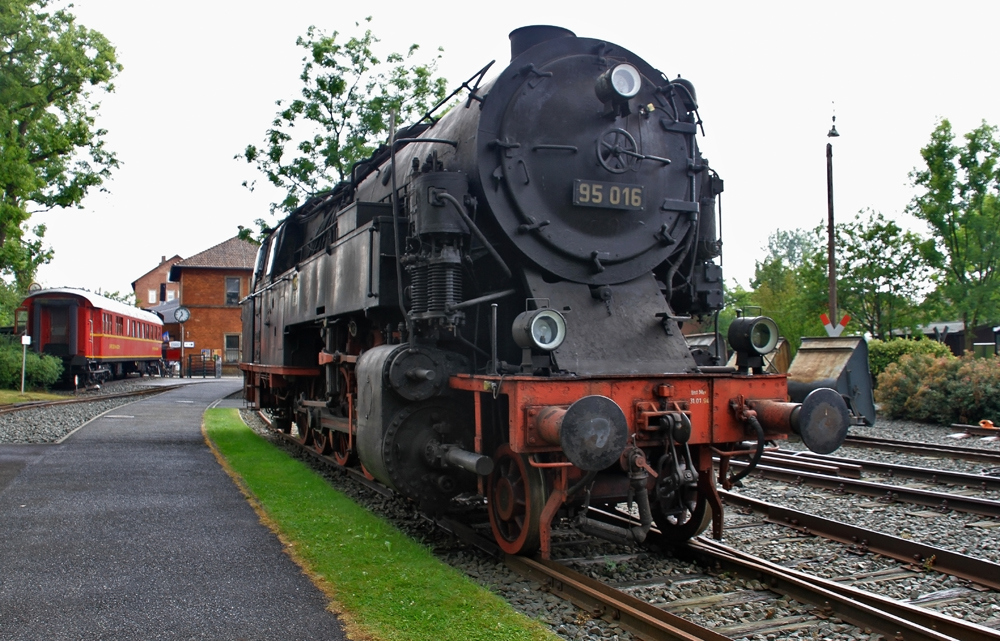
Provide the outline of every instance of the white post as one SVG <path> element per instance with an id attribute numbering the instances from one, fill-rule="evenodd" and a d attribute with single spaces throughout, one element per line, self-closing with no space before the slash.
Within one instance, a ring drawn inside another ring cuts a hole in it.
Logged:
<path id="1" fill-rule="evenodd" d="M 23 349 L 22 365 L 21 388 L 21 395 L 24 395 L 25 389 L 26 352 L 27 346 L 31 344 L 31 336 L 25 335 L 21 337 Z"/>

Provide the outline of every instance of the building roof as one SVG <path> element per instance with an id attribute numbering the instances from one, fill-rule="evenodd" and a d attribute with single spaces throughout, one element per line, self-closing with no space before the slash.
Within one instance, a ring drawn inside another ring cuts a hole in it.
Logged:
<path id="1" fill-rule="evenodd" d="M 147 308 L 148 311 L 156 314 L 163 319 L 164 323 L 172 323 L 176 322 L 174 318 L 174 313 L 180 305 L 179 298 L 172 299 L 174 300 L 162 302 L 155 306 Z"/>
<path id="2" fill-rule="evenodd" d="M 241 239 L 237 236 L 174 264 L 171 268 L 169 276 L 171 281 L 177 281 L 180 276 L 180 270 L 187 268 L 212 269 L 236 269 L 253 270 L 258 247 L 252 243 Z"/>
<path id="3" fill-rule="evenodd" d="M 959 320 L 954 321 L 936 322 L 916 326 L 918 330 L 925 334 L 932 335 L 936 333 L 953 333 L 965 331 L 965 325 L 963 321 Z"/>
<path id="4" fill-rule="evenodd" d="M 181 255 L 175 255 L 168 259 L 164 256 L 156 267 L 148 271 L 131 283 L 131 287 L 135 292 L 136 283 L 143 278 L 151 274 L 167 264 L 172 265 L 182 260 Z"/>

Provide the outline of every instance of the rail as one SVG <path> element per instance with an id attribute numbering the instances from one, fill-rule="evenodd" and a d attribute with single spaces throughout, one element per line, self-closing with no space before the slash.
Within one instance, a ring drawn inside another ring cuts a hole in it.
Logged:
<path id="1" fill-rule="evenodd" d="M 767 516 L 766 521 L 847 545 L 856 550 L 879 554 L 916 566 L 923 570 L 929 569 L 959 577 L 996 590 L 1000 590 L 1000 564 L 954 552 L 948 550 L 841 522 L 720 489 L 719 494 L 725 503 L 750 508 Z"/>
<path id="2" fill-rule="evenodd" d="M 137 396 L 143 396 L 175 389 L 181 385 L 165 385 L 119 393 L 77 397 L 62 400 L 42 401 L 35 401 L 0 407 L 0 414 L 55 406 L 85 403 Z"/>
<path id="3" fill-rule="evenodd" d="M 808 472 L 799 470 L 766 465 L 758 465 L 753 473 L 768 479 L 801 484 L 828 489 L 838 492 L 868 496 L 887 502 L 901 502 L 924 506 L 944 511 L 953 510 L 993 517 L 1000 517 L 1000 501 L 894 485 Z M 746 467 L 747 462 L 731 460 L 730 467 Z"/>
<path id="4" fill-rule="evenodd" d="M 851 435 L 849 434 L 845 440 L 844 445 L 918 454 L 928 456 L 943 456 L 990 463 L 1000 466 L 1000 452 L 978 449 L 927 443 L 916 443 Z"/>
<path id="5" fill-rule="evenodd" d="M 690 541 L 687 547 L 696 556 L 748 577 L 767 583 L 771 589 L 806 603 L 811 603 L 857 626 L 878 631 L 890 639 L 903 639 L 910 641 L 1000 641 L 1000 632 L 936 612 L 887 598 L 781 566 L 702 537 Z"/>
<path id="6" fill-rule="evenodd" d="M 574 571 L 555 562 L 509 555 L 505 557 L 505 564 L 514 571 L 541 584 L 542 589 L 566 599 L 595 616 L 611 621 L 641 638 L 651 640 L 730 641 L 728 637 L 667 612 L 651 604 L 624 593 Z"/>

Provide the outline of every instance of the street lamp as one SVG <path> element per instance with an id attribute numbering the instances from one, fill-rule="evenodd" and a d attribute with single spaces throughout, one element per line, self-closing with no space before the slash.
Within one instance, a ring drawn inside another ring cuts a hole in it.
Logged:
<path id="1" fill-rule="evenodd" d="M 828 142 L 826 147 L 827 169 L 828 215 L 828 269 L 829 279 L 828 283 L 829 297 L 829 317 L 832 323 L 836 323 L 837 315 L 837 296 L 835 254 L 834 208 L 833 191 L 833 161 L 832 142 Z M 834 138 L 840 135 L 835 126 L 836 115 L 832 115 L 833 124 L 828 134 L 828 138 Z"/>

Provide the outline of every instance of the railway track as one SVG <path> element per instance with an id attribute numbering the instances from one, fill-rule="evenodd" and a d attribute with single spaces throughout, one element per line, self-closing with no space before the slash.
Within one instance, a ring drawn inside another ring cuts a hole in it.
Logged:
<path id="1" fill-rule="evenodd" d="M 643 639 L 728 639 L 770 635 L 782 639 L 789 631 L 815 628 L 839 619 L 857 626 L 861 631 L 880 634 L 886 639 L 984 640 L 1000 638 L 996 630 L 895 600 L 786 568 L 773 562 L 706 540 L 695 541 L 684 554 L 699 561 L 703 574 L 684 573 L 683 578 L 656 576 L 616 585 L 615 581 L 585 576 L 567 565 L 592 566 L 632 563 L 638 566 L 657 566 L 646 553 L 581 557 L 567 556 L 574 548 L 589 544 L 574 539 L 579 534 L 569 534 L 553 543 L 565 558 L 551 562 L 503 556 L 490 538 L 488 525 L 463 520 L 439 519 L 434 525 L 469 546 L 475 547 L 493 559 L 503 558 L 506 566 L 541 586 L 542 591 L 569 600 L 588 617 L 601 618 L 609 625 Z M 859 528 L 839 532 L 840 541 L 862 556 L 880 555 L 897 559 L 903 569 L 885 575 L 917 574 L 932 568 L 993 589 L 999 588 L 995 564 Z M 812 603 L 791 614 L 768 617 L 766 613 L 780 608 L 765 606 L 763 616 L 747 616 L 713 627 L 684 616 L 687 610 L 704 611 L 711 608 L 738 609 L 746 603 L 768 601 Z M 825 534 L 824 529 L 808 516 L 778 505 L 769 520 L 794 529 L 799 536 Z M 683 586 L 699 581 L 727 581 L 727 575 L 741 576 L 746 587 L 727 582 L 724 587 L 705 587 L 713 596 L 682 597 L 675 600 L 649 598 L 649 594 L 685 593 Z M 293 435 L 271 432 L 324 465 L 336 465 L 336 461 L 305 446 Z M 337 467 L 384 497 L 394 493 L 358 472 Z"/>
<path id="2" fill-rule="evenodd" d="M 151 386 L 124 392 L 80 396 L 66 399 L 43 401 L 34 401 L 4 406 L 0 406 L 0 414 L 5 414 L 64 405 L 71 405 L 110 400 L 120 398 L 140 397 L 172 390 L 182 386 L 178 385 Z"/>
<path id="3" fill-rule="evenodd" d="M 779 451 L 770 456 L 765 456 L 763 460 L 778 464 L 793 466 L 798 463 L 815 463 L 833 475 L 857 478 L 864 472 L 883 475 L 892 478 L 910 479 L 927 482 L 933 485 L 943 484 L 971 488 L 979 488 L 984 491 L 1000 491 L 1000 473 L 982 473 L 976 474 L 909 465 L 818 454 L 804 451 L 792 454 Z"/>
<path id="4" fill-rule="evenodd" d="M 910 486 L 890 484 L 853 478 L 849 478 L 822 473 L 806 471 L 796 466 L 785 466 L 784 462 L 771 459 L 776 465 L 758 465 L 753 472 L 754 475 L 772 480 L 788 482 L 832 490 L 839 493 L 848 493 L 872 497 L 885 502 L 903 502 L 932 508 L 943 511 L 954 510 L 991 517 L 1000 517 L 1000 501 L 968 495 L 956 492 L 945 492 Z M 745 468 L 747 463 L 740 461 L 730 461 L 730 466 L 739 469 Z"/>
<path id="5" fill-rule="evenodd" d="M 879 632 L 888 639 L 923 640 L 983 641 L 1000 639 L 1000 632 L 937 612 L 883 597 L 845 585 L 781 566 L 702 537 L 698 537 L 689 544 L 694 553 L 750 578 L 766 583 L 768 588 L 819 607 L 826 614 L 833 615 L 850 622 L 862 629 Z"/>
<path id="6" fill-rule="evenodd" d="M 850 446 L 909 453 L 938 458 L 947 457 L 986 463 L 996 466 L 1000 466 L 1000 452 L 980 449 L 928 443 L 907 442 L 889 439 L 852 435 L 848 434 L 844 446 Z"/>
<path id="7" fill-rule="evenodd" d="M 767 522 L 776 524 L 807 534 L 818 536 L 847 545 L 858 554 L 874 553 L 889 557 L 920 570 L 933 570 L 962 578 L 995 590 L 1000 590 L 1000 564 L 858 526 L 825 518 L 806 512 L 760 500 L 721 489 L 719 493 L 726 504 L 748 508 L 765 515 Z"/>
<path id="8" fill-rule="evenodd" d="M 542 590 L 568 600 L 583 610 L 625 629 L 639 638 L 654 641 L 680 639 L 716 640 L 739 638 L 776 638 L 783 633 L 812 626 L 819 621 L 835 618 L 851 623 L 867 634 L 877 632 L 887 639 L 904 639 L 911 641 L 997 641 L 1000 637 L 997 631 L 931 610 L 879 596 L 839 583 L 787 568 L 699 536 L 688 544 L 686 553 L 698 559 L 701 565 L 710 569 L 708 575 L 689 577 L 680 582 L 668 577 L 657 577 L 621 589 L 586 576 L 566 566 L 579 560 L 565 559 L 560 562 L 509 556 L 504 559 L 508 567 L 540 584 Z M 671 612 L 689 609 L 694 606 L 738 607 L 738 603 L 786 598 L 811 605 L 810 614 L 742 621 L 715 628 L 704 627 Z M 713 598 L 684 599 L 664 604 L 655 604 L 632 595 L 630 591 L 655 592 L 660 589 L 672 589 L 679 583 L 714 579 L 720 571 L 742 575 L 753 587 L 749 590 L 721 591 Z M 764 591 L 772 593 L 771 597 L 761 596 Z"/>

